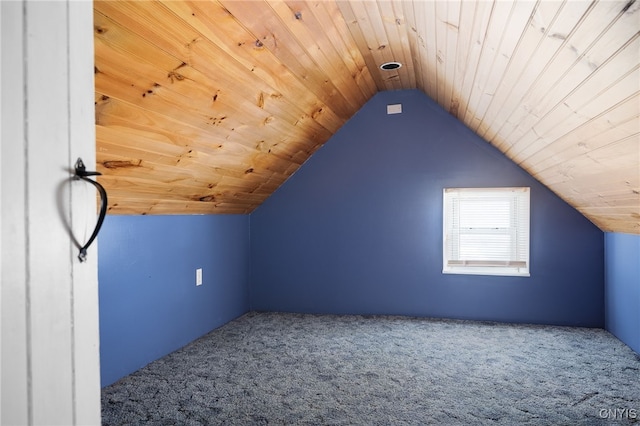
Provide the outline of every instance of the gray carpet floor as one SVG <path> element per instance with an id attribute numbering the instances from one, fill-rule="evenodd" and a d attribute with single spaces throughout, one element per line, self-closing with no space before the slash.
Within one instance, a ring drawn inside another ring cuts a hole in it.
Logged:
<path id="1" fill-rule="evenodd" d="M 244 315 L 198 340 L 102 390 L 102 417 L 104 425 L 510 425 L 591 425 L 640 424 L 640 356 L 603 329 L 542 326 L 390 316 L 343 316 L 253 312 Z"/>

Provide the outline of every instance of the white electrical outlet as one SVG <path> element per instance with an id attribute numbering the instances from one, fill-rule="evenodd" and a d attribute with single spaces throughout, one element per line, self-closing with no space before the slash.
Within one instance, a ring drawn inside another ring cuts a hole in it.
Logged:
<path id="1" fill-rule="evenodd" d="M 203 284 L 203 281 L 202 268 L 198 268 L 197 270 L 196 268 L 196 286 L 199 286 Z"/>

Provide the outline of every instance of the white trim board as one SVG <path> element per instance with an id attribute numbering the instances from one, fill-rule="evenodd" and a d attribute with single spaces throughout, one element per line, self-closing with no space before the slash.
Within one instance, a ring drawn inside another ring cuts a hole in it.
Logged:
<path id="1" fill-rule="evenodd" d="M 97 250 L 91 247 L 87 263 L 78 263 L 76 246 L 68 231 L 81 240 L 94 225 L 96 209 L 95 192 L 84 187 L 85 183 L 70 180 L 76 158 L 81 156 L 89 169 L 95 168 L 95 137 L 93 103 L 92 3 L 68 0 L 52 2 L 13 1 L 0 3 L 2 76 L 1 83 L 2 100 L 0 180 L 2 240 L 1 352 L 2 383 L 0 424 L 100 424 L 99 344 L 97 274 Z"/>

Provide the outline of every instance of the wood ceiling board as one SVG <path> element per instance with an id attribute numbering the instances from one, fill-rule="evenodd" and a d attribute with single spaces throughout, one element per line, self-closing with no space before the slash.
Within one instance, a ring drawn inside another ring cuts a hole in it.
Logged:
<path id="1" fill-rule="evenodd" d="M 326 128 L 334 132 L 344 123 L 349 116 L 349 111 L 343 110 L 340 104 L 334 106 L 343 117 L 339 117 L 329 106 L 314 94 L 313 88 L 303 85 L 296 75 L 292 73 L 268 51 L 256 48 L 254 39 L 220 4 L 211 2 L 169 2 L 164 5 L 188 22 L 202 34 L 205 39 L 209 40 L 246 69 L 266 83 L 272 89 L 264 91 L 263 100 L 286 98 L 288 106 L 294 111 L 298 110 L 301 121 L 311 117 Z M 229 43 L 230 40 L 240 40 L 234 43 Z M 227 40 L 226 45 L 222 40 Z"/>
<path id="2" fill-rule="evenodd" d="M 594 95 L 578 107 L 573 108 L 565 101 L 555 109 L 553 114 L 546 115 L 544 119 L 539 121 L 539 126 L 532 129 L 516 144 L 506 151 L 507 155 L 517 159 L 527 157 L 549 145 L 554 141 L 573 131 L 580 126 L 615 107 L 629 98 L 630 90 L 637 89 L 637 82 L 640 77 L 640 66 L 628 73 L 622 78 L 600 92 Z M 631 92 L 631 97 L 636 97 L 637 93 Z"/>
<path id="3" fill-rule="evenodd" d="M 529 157 L 521 156 L 521 163 L 527 160 L 527 164 L 535 164 L 535 169 L 540 171 L 554 164 L 564 161 L 589 150 L 599 147 L 636 134 L 640 131 L 640 95 L 634 94 L 608 110 L 589 120 L 547 145 L 540 146 L 538 151 L 532 153 Z"/>
<path id="4" fill-rule="evenodd" d="M 150 65 L 145 68 L 145 63 L 139 63 L 135 69 L 144 71 L 145 75 L 139 77 L 137 81 L 146 81 L 145 87 L 152 87 L 150 95 L 156 93 L 159 88 L 154 86 L 155 82 L 162 81 L 160 86 L 190 98 L 190 105 L 200 110 L 211 110 L 211 115 L 215 109 L 220 120 L 219 124 L 231 129 L 238 128 L 243 125 L 252 124 L 237 120 L 233 122 L 235 117 L 250 117 L 259 123 L 264 122 L 275 116 L 281 117 L 283 125 L 292 122 L 302 131 L 308 131 L 303 127 L 308 126 L 311 133 L 317 133 L 325 131 L 325 138 L 329 137 L 331 131 L 325 129 L 311 120 L 299 120 L 297 115 L 290 115 L 291 108 L 278 108 L 279 104 L 273 101 L 273 95 L 265 102 L 263 92 L 246 91 L 242 88 L 259 86 L 258 80 L 253 79 L 245 81 L 235 82 L 240 74 L 234 71 L 233 78 L 222 79 L 218 82 L 200 73 L 188 65 L 181 66 L 177 72 L 154 68 Z M 115 74 L 114 66 L 104 65 L 104 61 L 99 61 L 101 74 Z M 122 80 L 133 77 L 132 73 L 116 76 Z M 118 52 L 111 52 L 109 57 L 115 60 L 119 58 Z M 225 96 L 226 91 L 231 91 L 235 96 Z M 208 52 L 209 55 L 215 56 L 215 52 Z M 129 80 L 133 87 L 137 84 Z M 275 133 L 283 129 L 274 129 Z M 224 91 L 220 90 L 223 86 Z"/>
<path id="5" fill-rule="evenodd" d="M 216 102 L 222 103 L 227 99 L 239 100 L 242 102 L 235 106 L 235 111 L 256 110 L 251 113 L 259 115 L 262 113 L 256 108 L 265 109 L 264 113 L 260 120 L 266 120 L 273 116 L 278 116 L 301 127 L 306 123 L 313 126 L 313 119 L 306 120 L 303 111 L 297 111 L 299 116 L 289 114 L 291 110 L 295 111 L 297 107 L 291 103 L 285 107 L 278 109 L 278 103 L 272 100 L 283 97 L 278 95 L 264 95 L 264 91 L 268 91 L 269 87 L 263 87 L 256 93 L 255 88 L 263 83 L 254 77 L 238 81 L 238 78 L 246 74 L 251 75 L 249 71 L 232 67 L 233 61 L 228 61 L 217 66 L 206 64 L 200 68 L 208 68 L 209 75 L 203 75 L 188 65 L 181 66 L 176 74 L 178 79 L 171 78 L 172 83 L 193 87 L 182 87 L 179 91 L 194 95 L 200 93 L 200 97 L 194 96 L 195 99 L 202 99 L 206 103 L 200 107 L 206 107 L 211 98 L 216 98 Z M 192 45 L 195 54 L 194 58 L 195 66 L 199 66 L 196 57 L 214 58 L 220 56 L 220 52 L 204 40 Z M 342 124 L 335 121 L 322 139 L 322 143 Z M 314 118 L 325 116 L 330 117 L 329 111 L 320 110 L 310 111 Z M 159 70 L 154 80 L 162 78 L 164 73 L 171 77 L 172 70 Z M 234 93 L 233 97 L 225 97 L 224 92 Z M 238 124 L 231 124 L 225 123 L 228 127 L 237 128 Z M 235 116 L 230 114 L 221 116 L 227 119 Z M 319 126 L 315 126 L 314 133 L 320 133 Z M 220 81 L 215 81 L 221 76 L 227 76 L 227 78 Z M 222 68 L 226 69 L 225 73 L 215 72 Z M 199 50 L 208 48 L 215 49 L 203 52 Z M 275 111 L 266 111 L 270 108 L 276 107 Z M 220 94 L 220 87 L 224 87 L 223 94 Z M 273 131 L 280 131 L 283 129 L 276 129 Z M 307 114 L 306 118 L 312 117 Z"/>
<path id="6" fill-rule="evenodd" d="M 530 29 L 537 4 L 530 2 L 522 4 L 518 3 L 511 9 L 508 23 L 500 41 L 499 50 L 495 56 L 490 72 L 490 77 L 483 86 L 484 94 L 475 110 L 475 115 L 481 118 L 474 130 L 481 135 L 485 134 L 487 126 L 483 127 L 483 121 L 492 122 L 495 112 L 491 108 L 494 104 L 496 109 L 500 108 L 505 99 L 511 96 L 509 92 L 510 85 L 508 79 L 511 74 L 519 75 L 519 70 L 528 66 L 522 63 L 527 61 L 527 55 L 517 55 L 525 42 L 525 36 L 531 32 L 526 29 Z M 518 81 L 517 77 L 511 80 Z"/>
<path id="7" fill-rule="evenodd" d="M 394 53 L 389 35 L 385 26 L 385 19 L 381 8 L 382 2 L 377 1 L 375 2 L 356 2 L 351 5 L 361 26 L 364 24 L 368 26 L 368 30 L 363 32 L 364 37 L 377 65 L 377 71 L 392 90 L 399 90 L 405 88 L 406 80 L 403 80 L 403 76 L 407 76 L 402 68 L 390 70 L 381 70 L 380 66 L 385 63 L 399 60 Z M 397 46 L 398 54 L 400 53 L 401 47 Z"/>
<path id="8" fill-rule="evenodd" d="M 304 81 L 309 81 L 311 87 L 325 93 L 321 96 L 331 108 L 334 104 L 344 106 L 348 118 L 362 106 L 355 101 L 344 96 L 330 77 L 325 73 L 304 48 L 304 43 L 294 37 L 268 4 L 264 2 L 222 1 L 222 5 L 255 37 L 255 45 L 271 52 L 287 67 Z"/>
<path id="9" fill-rule="evenodd" d="M 578 210 L 585 215 L 604 216 L 621 216 L 630 214 L 628 207 L 618 206 L 605 206 L 603 207 L 582 207 Z M 634 213 L 640 216 L 640 210 L 636 209 Z"/>
<path id="10" fill-rule="evenodd" d="M 606 146 L 583 154 L 549 168 L 537 175 L 551 183 L 565 178 L 587 182 L 594 176 L 607 175 L 604 181 L 621 176 L 625 177 L 631 182 L 639 182 L 638 178 L 640 171 L 637 167 L 638 159 L 640 155 L 640 140 L 636 135 Z M 627 155 L 619 155 L 623 152 Z"/>
<path id="11" fill-rule="evenodd" d="M 468 59 L 472 48 L 473 28 L 477 10 L 477 4 L 467 2 L 463 2 L 460 6 L 459 15 L 459 19 L 456 30 L 457 32 L 455 40 L 456 57 L 455 61 L 450 61 L 453 69 L 453 73 L 450 78 L 451 86 L 450 102 L 447 109 L 451 115 L 457 118 L 459 114 L 461 106 L 461 97 L 459 91 L 464 85 L 465 77 L 466 77 L 469 65 Z M 462 108 L 466 109 L 466 102 Z M 447 28 L 451 32 L 453 28 Z"/>
<path id="12" fill-rule="evenodd" d="M 413 71 L 414 73 L 415 87 L 425 92 L 424 85 L 422 78 L 425 72 L 422 67 L 423 62 L 421 58 L 422 44 L 421 46 L 422 41 L 419 37 L 416 23 L 419 18 L 416 17 L 416 8 L 413 2 L 402 2 L 403 14 L 404 15 L 407 28 L 407 39 L 409 46 L 409 57 L 412 63 Z"/>
<path id="13" fill-rule="evenodd" d="M 567 189 L 561 187 L 574 184 L 572 182 L 556 185 L 556 189 L 562 189 L 567 193 L 572 195 L 567 197 L 567 201 L 578 206 L 584 206 L 588 203 L 589 206 L 627 206 L 640 208 L 640 187 L 625 181 L 622 185 L 619 185 L 613 190 L 610 182 L 594 184 L 585 189 L 577 190 L 574 188 Z"/>
<path id="14" fill-rule="evenodd" d="M 404 6 L 406 2 L 403 0 L 394 0 L 391 2 L 394 19 L 392 26 L 398 31 L 399 42 L 402 47 L 402 63 L 405 68 L 401 71 L 406 72 L 408 80 L 405 83 L 405 89 L 411 89 L 416 88 L 416 72 L 414 69 L 414 61 L 412 56 L 409 38 L 409 33 L 411 30 L 408 24 Z"/>
<path id="15" fill-rule="evenodd" d="M 259 134 L 241 136 L 246 130 L 251 128 L 242 123 L 234 123 L 229 119 L 224 125 L 230 126 L 227 123 L 231 123 L 231 129 L 228 129 L 229 132 L 238 134 L 241 139 L 240 143 L 246 143 L 252 139 L 257 141 L 254 144 L 259 144 L 262 140 L 258 140 L 256 139 L 269 137 L 270 133 L 274 138 L 286 132 L 283 132 L 275 126 L 271 133 L 264 130 L 264 127 L 273 123 L 266 121 L 265 126 L 259 126 Z M 297 137 L 304 140 L 315 140 L 318 144 L 328 138 L 328 134 L 321 128 L 312 129 L 315 133 L 311 137 L 306 134 L 299 134 Z M 172 113 L 175 104 L 179 104 L 181 102 L 172 97 L 173 104 L 170 104 L 168 108 L 156 108 L 152 106 L 152 108 L 161 110 L 164 114 L 176 116 Z M 210 124 L 214 126 L 221 126 L 227 115 L 223 115 L 218 119 L 215 117 L 211 117 L 207 119 Z M 185 115 L 181 118 L 187 121 L 190 117 L 187 111 L 183 111 Z M 128 100 L 137 99 L 134 93 Z M 206 120 L 197 120 L 201 123 Z M 269 114 L 264 120 L 268 119 L 270 116 Z M 101 86 L 98 82 L 97 87 Z M 259 119 L 264 118 L 261 115 Z M 296 154 L 292 152 L 292 156 Z M 292 132 L 287 133 L 292 134 Z"/>
<path id="16" fill-rule="evenodd" d="M 106 153 L 110 151 L 123 154 L 128 150 L 134 150 L 141 155 L 145 155 L 157 157 L 164 157 L 167 164 L 176 164 L 177 159 L 187 154 L 192 150 L 188 147 L 167 143 L 166 139 L 156 133 L 141 131 L 136 131 L 126 128 L 96 126 L 96 137 L 101 143 L 101 152 Z"/>
<path id="17" fill-rule="evenodd" d="M 184 201 L 168 200 L 156 201 L 143 199 L 123 197 L 113 197 L 113 201 L 109 203 L 108 214 L 129 215 L 145 215 L 149 214 L 158 215 L 168 215 L 181 214 L 185 215 L 198 214 L 246 214 L 250 212 L 250 208 L 236 203 L 189 201 Z"/>
<path id="18" fill-rule="evenodd" d="M 451 103 L 454 80 L 455 67 L 457 56 L 457 49 L 460 27 L 460 11 L 461 5 L 457 2 L 436 2 L 436 41 L 439 46 L 436 67 L 441 82 L 438 86 L 438 98 L 442 107 L 447 111 L 451 111 Z"/>
<path id="19" fill-rule="evenodd" d="M 573 202 L 583 204 L 589 201 L 589 207 L 580 207 L 580 209 L 586 211 L 590 208 L 601 207 L 618 207 L 625 208 L 625 211 L 630 212 L 638 212 L 640 209 L 640 195 L 629 191 L 629 193 L 619 196 L 615 198 L 610 195 L 602 196 L 600 194 L 596 197 L 578 199 Z"/>
<path id="20" fill-rule="evenodd" d="M 374 94 L 378 92 L 378 84 L 375 79 L 376 73 L 372 72 L 377 69 L 369 67 L 359 48 L 357 43 L 349 29 L 348 25 L 338 6 L 335 2 L 322 2 L 318 4 L 327 12 L 327 19 L 323 23 L 323 28 L 328 28 L 328 31 L 331 31 L 332 23 L 336 22 L 340 23 L 334 27 L 344 41 L 357 68 L 358 72 L 354 77 L 357 81 L 361 79 L 368 87 L 368 92 Z"/>
<path id="21" fill-rule="evenodd" d="M 605 232 L 612 232 L 634 234 L 640 234 L 640 223 L 629 221 L 629 214 L 622 214 L 620 215 L 591 215 L 592 221 L 596 226 Z"/>
<path id="22" fill-rule="evenodd" d="M 494 141 L 497 131 L 526 94 L 528 88 L 544 69 L 547 63 L 561 44 L 559 34 L 568 33 L 578 20 L 585 8 L 586 2 L 572 2 L 570 6 L 562 2 L 540 2 L 535 6 L 517 44 L 514 48 L 508 65 L 508 69 L 500 82 L 500 89 L 495 95 L 478 127 L 477 133 L 497 146 L 505 141 Z"/>
<path id="23" fill-rule="evenodd" d="M 276 189 L 378 91 L 418 88 L 604 229 L 639 232 L 634 204 L 640 184 L 637 148 L 640 89 L 640 3 L 624 0 L 602 1 L 412 1 L 408 0 L 312 1 L 295 0 L 94 2 L 97 168 L 110 176 L 103 180 L 115 190 L 111 214 L 192 214 L 250 212 Z M 378 65 L 389 60 L 404 63 L 401 69 L 384 73 Z"/>
<path id="24" fill-rule="evenodd" d="M 468 36 L 461 32 L 461 39 L 458 46 L 458 60 L 460 71 L 454 82 L 452 97 L 452 106 L 449 111 L 459 119 L 464 118 L 467 114 L 471 93 L 473 89 L 477 67 L 482 53 L 487 29 L 493 8 L 493 4 L 489 2 L 476 2 L 474 7 L 472 26 L 461 25 L 459 30 L 468 32 Z M 462 9 L 465 15 L 470 14 L 469 10 L 474 3 L 463 2 Z"/>
<path id="25" fill-rule="evenodd" d="M 415 71 L 413 69 L 413 63 L 411 57 L 410 46 L 408 38 L 408 28 L 402 5 L 402 0 L 378 0 L 377 2 L 385 33 L 388 44 L 386 48 L 390 50 L 393 61 L 403 64 L 397 71 L 401 84 L 402 89 L 410 89 L 416 87 Z"/>
<path id="26" fill-rule="evenodd" d="M 352 2 L 342 1 L 338 1 L 334 4 L 346 25 L 346 29 L 349 33 L 355 44 L 355 46 L 358 50 L 373 81 L 377 90 L 382 91 L 387 90 L 387 86 L 385 81 L 379 71 L 378 66 L 381 64 L 376 62 L 368 46 L 359 22 L 351 7 Z"/>
<path id="27" fill-rule="evenodd" d="M 231 133 L 231 137 L 226 137 L 216 132 L 212 132 L 209 128 L 198 128 L 191 125 L 151 111 L 139 108 L 134 105 L 122 102 L 115 98 L 100 99 L 96 107 L 96 125 L 106 127 L 118 127 L 135 130 L 156 133 L 177 145 L 189 146 L 203 153 L 215 154 L 221 151 L 241 154 L 251 155 L 259 151 L 255 147 L 242 144 L 234 139 L 239 138 L 236 132 Z M 229 141 L 239 143 L 225 143 Z"/>
<path id="28" fill-rule="evenodd" d="M 439 83 L 437 71 L 437 55 L 438 51 L 436 35 L 436 15 L 435 2 L 414 2 L 415 8 L 420 5 L 419 9 L 422 13 L 423 20 L 416 22 L 418 32 L 421 36 L 421 39 L 424 43 L 423 54 L 423 73 L 426 69 L 426 74 L 422 78 L 426 83 L 426 91 L 425 93 L 441 105 L 441 101 L 438 97 L 438 87 Z"/>
<path id="29" fill-rule="evenodd" d="M 167 190 L 163 187 L 156 188 L 146 185 L 141 185 L 137 186 L 132 184 L 131 187 L 136 189 L 136 199 L 147 200 L 155 205 L 158 205 L 167 202 L 196 202 L 209 203 L 215 207 L 219 208 L 224 200 L 232 200 L 236 206 L 241 206 L 245 209 L 251 208 L 254 204 L 263 202 L 268 195 L 233 191 L 223 192 L 212 190 L 207 193 L 172 190 Z M 131 189 L 117 187 L 111 190 L 110 195 L 115 199 L 122 198 L 126 198 Z M 162 201 L 158 201 L 157 192 L 162 190 L 163 194 Z"/>
<path id="30" fill-rule="evenodd" d="M 628 191 L 628 193 L 635 193 L 640 192 L 640 178 L 632 178 L 636 171 L 631 169 L 626 175 L 611 176 L 606 173 L 595 176 L 589 181 L 580 185 L 580 189 L 576 188 L 576 181 L 568 179 L 549 185 L 550 189 L 557 193 L 567 194 L 565 199 L 568 203 L 571 199 L 583 200 L 601 198 L 610 192 L 618 193 L 621 191 Z M 576 207 L 581 206 L 576 203 Z"/>
<path id="31" fill-rule="evenodd" d="M 629 221 L 629 215 L 619 215 L 615 216 L 609 215 L 610 216 L 599 215 L 599 216 L 590 216 L 591 221 L 604 232 L 610 232 L 634 234 L 640 234 L 640 223 Z"/>
<path id="32" fill-rule="evenodd" d="M 482 113 L 495 93 L 495 89 L 502 74 L 500 57 L 505 52 L 501 52 L 501 44 L 505 38 L 518 37 L 518 33 L 507 36 L 505 29 L 512 21 L 512 17 L 517 4 L 509 2 L 497 2 L 492 9 L 486 32 L 482 44 L 482 49 L 479 62 L 474 77 L 466 114 L 461 119 L 468 127 L 475 131 L 482 120 Z M 497 72 L 493 70 L 495 65 L 497 68 Z M 440 62 L 445 58 L 439 57 Z M 496 58 L 499 63 L 496 65 Z"/>
<path id="33" fill-rule="evenodd" d="M 557 188 L 563 184 L 579 193 L 583 191 L 592 191 L 609 187 L 622 187 L 637 188 L 640 184 L 640 178 L 638 175 L 638 169 L 635 165 L 627 166 L 617 169 L 611 170 L 603 167 L 593 171 L 586 170 L 577 168 L 570 164 L 568 164 L 563 167 L 562 166 L 544 175 L 540 175 L 539 179 L 544 179 L 552 189 Z M 571 197 L 567 195 L 567 200 Z"/>
<path id="34" fill-rule="evenodd" d="M 226 136 L 212 130 L 210 125 L 203 125 L 201 129 L 148 110 L 140 109 L 133 105 L 118 100 L 114 98 L 110 98 L 102 102 L 98 125 L 105 127 L 112 127 L 129 128 L 158 134 L 177 145 L 184 145 L 205 154 L 224 156 L 228 154 L 239 156 L 243 155 L 248 157 L 267 152 L 281 159 L 293 161 L 290 154 L 283 150 L 289 149 L 287 143 L 288 137 L 281 137 L 276 141 L 267 141 L 263 140 L 250 144 L 237 132 L 232 132 Z"/>
<path id="35" fill-rule="evenodd" d="M 536 165 L 537 169 L 531 173 L 537 176 L 548 176 L 553 170 L 574 160 L 581 158 L 582 155 L 592 159 L 597 149 L 591 144 L 587 150 L 587 145 L 582 146 L 579 144 L 571 149 L 568 149 L 542 163 Z M 630 161 L 634 164 L 638 163 L 637 154 L 638 148 L 633 146 L 640 144 L 640 133 L 635 133 L 611 142 L 607 141 L 597 141 L 600 147 L 608 145 L 616 146 L 615 158 L 628 156 Z M 625 147 L 617 144 L 626 141 L 631 141 L 632 146 Z"/>
<path id="36" fill-rule="evenodd" d="M 339 4 L 346 21 L 350 24 L 349 28 L 364 57 L 367 64 L 371 69 L 371 73 L 378 77 L 377 81 L 381 84 L 380 90 L 398 90 L 403 88 L 403 84 L 399 70 L 383 70 L 379 68 L 382 64 L 396 60 L 388 47 L 389 43 L 377 2 L 367 2 L 355 1 L 353 2 L 340 2 Z"/>
<path id="37" fill-rule="evenodd" d="M 135 188 L 139 188 L 140 192 L 150 191 L 156 193 L 160 193 L 164 192 L 181 194 L 182 193 L 198 195 L 204 191 L 210 191 L 215 189 L 215 184 L 209 184 L 196 181 L 188 178 L 172 179 L 165 182 L 151 181 L 147 176 L 137 177 L 132 177 L 128 175 L 123 177 L 118 176 L 114 174 L 111 174 L 100 177 L 101 183 L 106 184 L 110 187 L 110 190 L 115 190 L 126 191 Z"/>
<path id="38" fill-rule="evenodd" d="M 502 125 L 496 137 L 497 141 L 509 141 L 508 145 L 513 146 L 523 137 L 548 110 L 554 106 L 583 80 L 578 75 L 587 76 L 593 69 L 583 61 L 584 55 L 595 44 L 598 39 L 620 16 L 619 9 L 608 2 L 597 2 L 593 7 L 588 9 L 568 35 L 550 35 L 560 42 L 560 47 L 536 78 L 523 98 Z M 499 149 L 506 151 L 507 147 L 496 144 Z"/>
<path id="39" fill-rule="evenodd" d="M 362 60 L 359 68 L 350 52 L 358 51 L 351 36 L 345 40 L 342 36 L 348 34 L 344 22 L 332 20 L 321 3 L 310 4 L 303 1 L 286 1 L 284 4 L 278 1 L 270 1 L 270 5 L 297 39 L 303 41 L 308 52 L 326 70 L 328 75 L 339 76 L 340 86 L 346 96 L 353 97 L 362 105 L 377 92 L 373 82 L 362 82 Z M 344 25 L 341 31 L 336 28 Z"/>

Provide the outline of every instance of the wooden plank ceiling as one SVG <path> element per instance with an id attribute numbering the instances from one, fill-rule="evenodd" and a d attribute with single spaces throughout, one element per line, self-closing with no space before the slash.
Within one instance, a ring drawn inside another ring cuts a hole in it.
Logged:
<path id="1" fill-rule="evenodd" d="M 379 90 L 419 89 L 584 214 L 602 230 L 640 234 L 640 1 L 401 1 L 271 1 L 196 1 L 98 1 L 94 2 L 95 90 L 98 171 L 110 197 L 109 214 L 163 214 L 248 213 L 257 207 Z M 404 65 L 395 71 L 383 71 L 378 66 L 392 60 Z"/>

